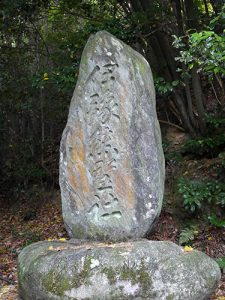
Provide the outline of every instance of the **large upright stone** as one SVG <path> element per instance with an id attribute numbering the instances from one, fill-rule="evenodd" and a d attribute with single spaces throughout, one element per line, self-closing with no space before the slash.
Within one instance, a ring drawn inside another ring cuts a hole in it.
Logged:
<path id="1" fill-rule="evenodd" d="M 150 230 L 161 209 L 164 187 L 164 160 L 161 142 L 161 136 L 155 108 L 155 93 L 151 71 L 148 63 L 140 54 L 107 32 L 103 31 L 97 33 L 89 39 L 83 53 L 80 66 L 79 77 L 72 100 L 67 124 L 62 137 L 60 159 L 60 184 L 62 197 L 63 217 L 70 236 L 95 240 L 109 240 L 113 241 L 144 237 Z"/>

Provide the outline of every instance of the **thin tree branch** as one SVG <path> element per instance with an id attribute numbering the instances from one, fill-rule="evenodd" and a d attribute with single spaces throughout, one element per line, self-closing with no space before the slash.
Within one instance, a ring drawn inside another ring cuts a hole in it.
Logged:
<path id="1" fill-rule="evenodd" d="M 177 125 L 173 123 L 163 120 L 160 120 L 159 118 L 159 122 L 165 124 L 170 125 L 168 126 L 172 126 L 184 132 L 185 132 L 185 129 L 184 128 Z"/>
<path id="2" fill-rule="evenodd" d="M 41 39 L 46 49 L 47 53 L 49 57 L 51 56 L 47 45 L 44 39 L 44 38 L 40 32 L 37 28 L 35 24 L 30 20 L 29 19 L 30 22 L 33 26 L 35 30 Z"/>

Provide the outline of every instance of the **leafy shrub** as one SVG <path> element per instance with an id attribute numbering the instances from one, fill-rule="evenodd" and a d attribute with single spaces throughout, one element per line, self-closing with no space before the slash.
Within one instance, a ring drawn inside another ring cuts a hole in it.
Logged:
<path id="1" fill-rule="evenodd" d="M 202 181 L 192 180 L 181 178 L 178 182 L 178 192 L 182 195 L 184 208 L 189 211 L 194 212 L 202 208 L 203 204 L 207 203 L 216 205 L 225 206 L 225 186 L 223 183 L 216 181 Z"/>
<path id="2" fill-rule="evenodd" d="M 225 228 L 225 220 L 222 220 L 219 218 L 214 214 L 210 216 L 209 215 L 209 220 L 212 225 L 216 227 L 223 228 Z"/>
<path id="3" fill-rule="evenodd" d="M 200 156 L 211 154 L 212 157 L 216 156 L 219 150 L 219 147 L 222 147 L 225 143 L 225 136 L 224 134 L 220 134 L 213 137 L 207 137 L 199 139 L 191 139 L 185 142 L 185 143 L 182 150 L 183 153 L 189 153 L 194 154 Z"/>
<path id="4" fill-rule="evenodd" d="M 166 163 L 174 164 L 178 163 L 182 160 L 182 156 L 180 152 L 181 151 L 173 150 L 172 150 L 169 143 L 167 142 L 163 142 L 163 149 Z"/>
<path id="5" fill-rule="evenodd" d="M 177 80 L 171 82 L 167 82 L 163 77 L 157 77 L 153 79 L 155 80 L 154 81 L 156 92 L 157 94 L 163 96 L 169 95 L 173 90 L 179 83 L 179 81 Z"/>
<path id="6" fill-rule="evenodd" d="M 41 88 L 42 89 L 46 86 L 50 84 L 52 84 L 56 89 L 58 91 L 64 92 L 64 93 L 72 91 L 77 81 L 79 69 L 79 63 L 80 62 L 76 61 L 72 63 L 71 62 L 71 66 L 64 66 L 51 71 L 49 73 L 45 73 L 44 69 L 40 71 L 33 75 L 32 80 L 32 87 L 37 89 Z"/>
<path id="7" fill-rule="evenodd" d="M 211 21 L 209 27 L 205 30 L 198 32 L 189 31 L 186 37 L 180 37 L 174 36 L 174 47 L 178 48 L 180 52 L 179 53 L 180 55 L 176 59 L 187 66 L 188 70 L 191 70 L 195 65 L 198 69 L 198 72 L 201 72 L 206 75 L 210 77 L 217 74 L 224 76 L 225 72 L 225 58 L 224 54 L 225 50 L 225 38 L 224 31 L 219 33 L 214 30 L 216 26 L 220 23 L 224 23 L 225 19 L 225 4 L 223 8 L 219 15 Z"/>
<path id="8" fill-rule="evenodd" d="M 221 164 L 225 165 L 225 152 L 221 152 L 218 157 L 221 159 Z"/>
<path id="9" fill-rule="evenodd" d="M 184 144 L 181 151 L 183 154 L 190 153 L 188 154 L 193 154 L 196 156 L 204 156 L 211 155 L 209 156 L 214 157 L 216 156 L 220 153 L 223 148 L 225 144 L 225 136 L 224 132 L 225 128 L 225 118 L 220 116 L 217 116 L 212 114 L 208 114 L 205 116 L 205 120 L 207 125 L 207 131 L 206 135 L 201 137 L 202 138 L 191 139 L 187 140 Z"/>
<path id="10" fill-rule="evenodd" d="M 191 211 L 192 212 L 196 211 L 199 208 L 201 208 L 202 202 L 208 195 L 205 190 L 203 185 L 202 182 L 196 181 L 192 181 L 181 178 L 178 182 L 178 192 L 182 195 L 184 208 Z"/>
<path id="11" fill-rule="evenodd" d="M 179 163 L 182 159 L 182 156 L 180 152 L 173 150 L 175 151 L 171 151 L 167 153 L 165 153 L 165 161 L 173 164 Z"/>
<path id="12" fill-rule="evenodd" d="M 217 128 L 220 126 L 224 126 L 225 124 L 225 119 L 224 117 L 218 116 L 211 114 L 207 114 L 205 117 L 206 123 L 211 126 L 212 129 Z"/>
<path id="13" fill-rule="evenodd" d="M 218 157 L 220 160 L 221 168 L 224 169 L 225 169 L 225 152 L 221 152 L 218 156 Z"/>
<path id="14" fill-rule="evenodd" d="M 223 54 L 225 49 L 225 38 L 222 34 L 221 36 L 217 34 L 213 31 L 204 31 L 200 32 L 191 33 L 188 37 L 188 41 L 189 49 L 187 50 L 184 49 L 184 45 L 181 38 L 176 37 L 174 45 L 178 48 L 183 49 L 180 52 L 180 56 L 176 58 L 181 62 L 187 64 L 189 69 L 192 69 L 196 62 L 198 67 L 204 74 L 212 76 L 214 74 L 220 73 L 221 74 L 225 74 L 225 59 Z"/>

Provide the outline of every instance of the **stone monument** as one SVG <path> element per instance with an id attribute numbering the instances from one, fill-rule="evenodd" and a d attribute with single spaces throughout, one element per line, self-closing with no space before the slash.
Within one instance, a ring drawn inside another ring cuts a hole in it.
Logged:
<path id="1" fill-rule="evenodd" d="M 60 183 L 62 198 L 63 216 L 66 227 L 71 237 L 78 238 L 87 238 L 93 240 L 108 240 L 116 241 L 144 237 L 150 230 L 161 209 L 164 187 L 164 161 L 159 124 L 156 114 L 154 85 L 150 68 L 144 57 L 109 34 L 101 32 L 90 38 L 84 50 L 82 57 L 79 78 L 72 100 L 67 124 L 62 137 L 60 156 Z"/>
<path id="2" fill-rule="evenodd" d="M 50 242 L 39 242 L 25 248 L 19 255 L 18 262 L 19 291 L 22 299 L 27 300 L 108 299 L 137 299 L 174 300 L 178 299 L 193 300 L 209 299 L 220 278 L 219 266 L 209 257 L 198 251 L 187 252 L 182 248 L 170 242 L 149 241 L 144 237 L 149 233 L 161 210 L 164 184 L 164 163 L 159 126 L 156 114 L 154 89 L 151 71 L 147 62 L 142 56 L 107 32 L 102 31 L 89 38 L 82 56 L 79 77 L 72 100 L 67 124 L 62 137 L 60 152 L 60 182 L 64 223 L 72 240 L 65 242 L 56 241 Z"/>

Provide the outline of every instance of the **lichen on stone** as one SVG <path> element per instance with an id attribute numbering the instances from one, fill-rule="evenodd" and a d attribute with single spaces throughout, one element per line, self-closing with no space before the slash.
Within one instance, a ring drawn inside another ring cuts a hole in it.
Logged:
<path id="1" fill-rule="evenodd" d="M 172 293 L 170 296 L 169 294 L 166 298 L 166 300 L 174 300 L 174 295 Z"/>
<path id="2" fill-rule="evenodd" d="M 151 277 L 144 263 L 144 259 L 142 259 L 140 265 L 137 266 L 135 265 L 130 266 L 129 263 L 124 263 L 122 267 L 115 267 L 109 266 L 111 267 L 105 267 L 102 271 L 107 277 L 111 285 L 115 284 L 118 281 L 125 280 L 130 281 L 132 285 L 138 284 L 144 289 L 151 288 L 149 287 L 153 284 L 152 283 Z"/>

